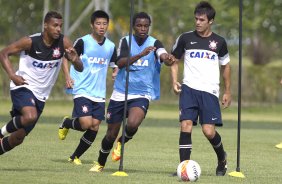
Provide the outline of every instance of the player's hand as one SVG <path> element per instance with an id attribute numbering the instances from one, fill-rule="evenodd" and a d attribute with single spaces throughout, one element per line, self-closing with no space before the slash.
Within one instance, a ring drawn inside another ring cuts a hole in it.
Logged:
<path id="1" fill-rule="evenodd" d="M 176 60 L 176 58 L 171 54 L 163 54 L 161 56 L 161 60 L 164 61 L 167 66 L 171 66 Z M 162 57 L 164 55 L 163 59 Z"/>
<path id="2" fill-rule="evenodd" d="M 73 47 L 69 47 L 71 48 L 65 49 L 65 56 L 68 60 L 72 62 L 72 63 L 78 60 L 78 56 L 76 51 Z"/>
<path id="3" fill-rule="evenodd" d="M 25 79 L 21 76 L 17 75 L 13 75 L 12 77 L 11 75 L 11 79 L 17 87 L 18 86 L 19 86 L 27 84 L 28 86 L 28 84 Z"/>
<path id="4" fill-rule="evenodd" d="M 224 93 L 222 99 L 222 104 L 224 109 L 230 106 L 231 102 L 231 93 Z"/>
<path id="5" fill-rule="evenodd" d="M 118 67 L 117 67 L 113 69 L 112 78 L 112 80 L 115 80 L 118 72 Z"/>
<path id="6" fill-rule="evenodd" d="M 280 81 L 280 84 L 282 84 L 282 78 Z"/>
<path id="7" fill-rule="evenodd" d="M 146 47 L 140 54 L 142 57 L 147 55 L 151 52 L 156 50 L 156 47 L 150 46 L 148 47 Z"/>
<path id="8" fill-rule="evenodd" d="M 178 82 L 174 82 L 173 85 L 173 89 L 175 94 L 179 94 L 181 91 L 181 84 Z"/>
<path id="9" fill-rule="evenodd" d="M 71 78 L 67 79 L 66 78 L 65 86 L 68 90 L 69 89 L 73 88 L 74 82 L 75 81 Z"/>

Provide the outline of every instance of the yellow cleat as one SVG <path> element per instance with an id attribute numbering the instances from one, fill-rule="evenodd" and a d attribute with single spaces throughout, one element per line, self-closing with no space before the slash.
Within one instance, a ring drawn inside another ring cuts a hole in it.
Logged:
<path id="1" fill-rule="evenodd" d="M 88 171 L 93 172 L 102 172 L 104 168 L 105 167 L 101 165 L 97 162 L 94 162 L 94 163 L 90 170 Z"/>
<path id="2" fill-rule="evenodd" d="M 68 161 L 68 162 L 72 163 L 76 165 L 82 165 L 82 163 L 80 159 L 75 156 L 75 158 L 73 159 L 69 158 Z"/>
<path id="3" fill-rule="evenodd" d="M 121 143 L 119 142 L 117 142 L 117 145 L 115 149 L 113 150 L 112 155 L 112 161 L 115 162 L 120 160 L 121 148 Z"/>
<path id="4" fill-rule="evenodd" d="M 68 133 L 69 129 L 64 127 L 63 126 L 63 122 L 66 121 L 64 120 L 68 118 L 68 116 L 65 116 L 63 119 L 62 123 L 59 128 L 58 132 L 59 138 L 60 140 L 64 140 L 66 137 Z"/>
<path id="5" fill-rule="evenodd" d="M 276 145 L 275 146 L 276 148 L 281 149 L 282 149 L 282 142 Z"/>

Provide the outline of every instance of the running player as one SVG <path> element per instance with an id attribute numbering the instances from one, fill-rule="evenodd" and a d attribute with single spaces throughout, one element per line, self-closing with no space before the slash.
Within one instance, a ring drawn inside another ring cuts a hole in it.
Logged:
<path id="1" fill-rule="evenodd" d="M 174 57 L 167 53 L 160 41 L 148 35 L 149 28 L 151 24 L 151 20 L 148 14 L 144 12 L 139 12 L 133 18 L 133 24 L 134 34 L 132 37 L 132 42 L 129 63 L 130 63 L 129 70 L 129 76 L 127 110 L 128 117 L 126 126 L 125 127 L 125 143 L 132 139 L 136 133 L 140 124 L 142 123 L 149 107 L 149 101 L 159 98 L 159 89 L 160 91 L 159 79 L 160 65 L 162 61 L 167 65 L 171 65 L 174 61 Z M 121 38 L 118 51 L 118 59 L 117 64 L 120 69 L 114 84 L 114 88 L 107 111 L 107 118 L 108 128 L 105 136 L 102 141 L 99 153 L 98 162 L 94 164 L 90 171 L 101 172 L 105 165 L 108 156 L 118 135 L 123 117 L 125 98 L 126 66 L 128 61 L 127 58 L 129 46 L 128 44 L 129 40 L 129 36 Z M 120 158 L 121 144 L 121 136 L 117 141 L 117 145 L 112 154 L 112 160 L 117 162 Z"/>
<path id="2" fill-rule="evenodd" d="M 75 48 L 83 63 L 84 67 L 84 72 L 77 72 L 72 65 L 69 73 L 67 62 L 64 62 L 63 68 L 66 78 L 67 89 L 68 88 L 72 89 L 74 104 L 72 118 L 65 117 L 59 128 L 59 139 L 63 140 L 65 139 L 70 128 L 79 131 L 83 131 L 85 132 L 81 138 L 79 144 L 73 154 L 69 157 L 69 161 L 77 165 L 81 165 L 80 157 L 91 145 L 95 140 L 101 121 L 104 120 L 105 110 L 106 81 L 108 66 L 113 67 L 113 78 L 116 74 L 117 68 L 115 64 L 117 57 L 116 49 L 114 43 L 105 37 L 109 23 L 109 17 L 107 13 L 101 10 L 96 10 L 91 16 L 90 24 L 92 29 L 92 33 L 79 38 L 75 43 L 74 49 Z"/>
<path id="3" fill-rule="evenodd" d="M 3 67 L 11 80 L 10 87 L 11 98 L 13 105 L 11 113 L 12 119 L 0 129 L 0 155 L 11 150 L 22 143 L 24 139 L 32 130 L 35 126 L 44 108 L 45 102 L 48 98 L 58 76 L 61 66 L 62 57 L 65 56 L 74 65 L 76 70 L 81 72 L 83 69 L 83 65 L 75 50 L 72 46 L 71 41 L 65 36 L 61 34 L 62 26 L 63 22 L 61 14 L 54 11 L 49 11 L 44 18 L 44 31 L 41 33 L 37 33 L 30 36 L 24 37 L 3 49 L 0 53 L 0 60 Z M 20 52 L 19 68 L 17 72 L 15 72 L 9 59 L 9 56 L 18 54 Z"/>
<path id="4" fill-rule="evenodd" d="M 228 107 L 231 102 L 230 79 L 230 69 L 229 60 L 230 62 L 226 41 L 222 37 L 211 31 L 211 26 L 214 21 L 216 11 L 209 3 L 202 1 L 196 7 L 194 13 L 196 30 L 194 31 L 183 33 L 177 39 L 172 51 L 172 54 L 179 60 L 184 54 L 184 77 L 182 86 L 177 80 L 178 72 L 178 62 L 172 65 L 171 69 L 172 83 L 173 88 L 176 94 L 180 93 L 179 106 L 181 127 L 179 141 L 179 148 L 180 162 L 190 159 L 192 144 L 191 134 L 193 125 L 196 125 L 198 118 L 205 136 L 209 141 L 217 155 L 218 163 L 216 170 L 216 175 L 221 176 L 225 175 L 227 168 L 226 154 L 224 150 L 220 134 L 215 130 L 215 126 L 222 126 L 221 113 L 219 102 L 219 84 L 220 72 L 219 67 L 221 67 L 224 83 L 224 91 L 222 99 L 222 104 L 224 108 Z"/>

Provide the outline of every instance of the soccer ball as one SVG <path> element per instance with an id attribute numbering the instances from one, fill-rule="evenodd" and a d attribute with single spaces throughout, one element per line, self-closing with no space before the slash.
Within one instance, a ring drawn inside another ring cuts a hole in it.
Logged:
<path id="1" fill-rule="evenodd" d="M 196 161 L 190 160 L 184 160 L 178 165 L 177 170 L 177 174 L 179 178 L 183 181 L 191 181 L 193 182 L 198 180 L 201 174 L 201 169 L 199 165 Z"/>

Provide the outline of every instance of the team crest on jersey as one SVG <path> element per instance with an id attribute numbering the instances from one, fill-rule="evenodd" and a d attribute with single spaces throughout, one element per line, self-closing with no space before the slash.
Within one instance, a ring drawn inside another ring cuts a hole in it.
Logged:
<path id="1" fill-rule="evenodd" d="M 219 42 L 217 42 L 213 40 L 214 41 L 208 41 L 210 42 L 209 47 L 211 50 L 216 50 L 217 48 L 217 43 Z"/>
<path id="2" fill-rule="evenodd" d="M 89 111 L 87 106 L 85 105 L 82 106 L 82 111 L 83 113 L 87 113 Z"/>
<path id="3" fill-rule="evenodd" d="M 60 57 L 61 53 L 60 52 L 60 48 L 58 47 L 54 49 L 53 50 L 53 56 L 52 54 L 53 58 L 57 58 Z"/>

